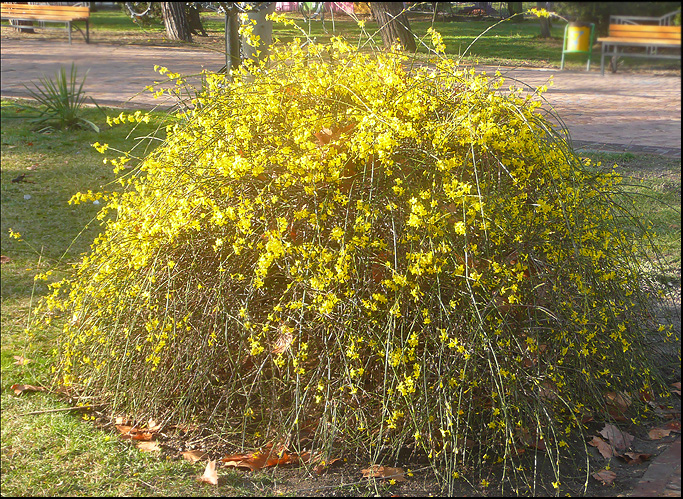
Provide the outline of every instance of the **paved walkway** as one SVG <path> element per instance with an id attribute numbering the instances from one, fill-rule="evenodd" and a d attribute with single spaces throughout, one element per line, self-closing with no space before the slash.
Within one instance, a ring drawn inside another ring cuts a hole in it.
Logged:
<path id="1" fill-rule="evenodd" d="M 563 71 L 527 68 L 499 68 L 506 78 L 535 86 L 545 84 L 552 75 L 555 83 L 545 95 L 548 102 L 561 116 L 569 130 L 575 146 L 590 150 L 650 152 L 681 158 L 681 77 L 646 74 L 607 74 L 603 77 L 597 72 Z M 170 105 L 169 101 L 155 100 L 143 88 L 157 80 L 164 79 L 153 70 L 155 64 L 167 66 L 170 70 L 183 74 L 197 74 L 203 69 L 218 70 L 225 62 L 224 54 L 188 48 L 170 48 L 74 43 L 70 45 L 65 42 L 2 39 L 1 49 L 1 97 L 20 97 L 29 95 L 22 84 L 38 80 L 43 74 L 54 75 L 61 65 L 69 66 L 74 61 L 81 75 L 89 71 L 84 90 L 101 105 L 130 108 L 148 108 L 158 105 Z M 652 461 L 637 487 L 630 496 L 681 496 L 681 449 L 679 436 L 669 447 Z M 498 68 L 483 67 L 491 76 Z"/>
<path id="2" fill-rule="evenodd" d="M 613 151 L 650 152 L 681 157 L 681 77 L 646 74 L 606 73 L 604 77 L 597 72 L 502 67 L 501 71 L 511 83 L 515 80 L 534 86 L 543 85 L 552 75 L 554 83 L 545 95 L 549 103 L 561 116 L 568 128 L 575 146 L 579 148 Z M 173 48 L 85 44 L 76 39 L 71 46 L 67 42 L 2 39 L 1 51 L 1 96 L 23 96 L 28 95 L 22 84 L 35 81 L 44 74 L 53 76 L 62 64 L 68 68 L 75 61 L 80 75 L 89 70 L 85 86 L 86 92 L 102 105 L 132 108 L 146 108 L 170 103 L 152 99 L 151 93 L 142 91 L 148 85 L 164 78 L 152 70 L 155 64 L 167 66 L 170 70 L 183 74 L 197 74 L 203 69 L 217 70 L 226 62 L 223 53 L 203 51 L 196 48 Z M 492 76 L 497 67 L 483 67 Z"/>

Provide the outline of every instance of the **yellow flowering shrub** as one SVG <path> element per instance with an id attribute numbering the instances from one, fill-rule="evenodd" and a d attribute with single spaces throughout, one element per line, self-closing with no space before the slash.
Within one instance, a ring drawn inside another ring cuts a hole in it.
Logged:
<path id="1" fill-rule="evenodd" d="M 136 172 L 122 177 L 126 191 L 107 195 L 102 213 L 103 230 L 70 278 L 58 283 L 46 303 L 51 312 L 66 317 L 57 370 L 59 382 L 131 416 L 199 422 L 241 445 L 258 444 L 313 427 L 316 446 L 326 442 L 362 453 L 388 445 L 394 451 L 413 443 L 435 462 L 467 462 L 473 440 L 486 447 L 489 463 L 500 457 L 516 462 L 522 429 L 560 448 L 568 434 L 581 431 L 582 414 L 605 407 L 604 393 L 661 388 L 644 353 L 647 333 L 658 325 L 648 313 L 650 284 L 644 282 L 634 244 L 640 236 L 621 227 L 626 214 L 612 200 L 620 179 L 615 173 L 590 173 L 537 110 L 541 102 L 517 90 L 502 93 L 503 79 L 481 75 L 442 58 L 434 67 L 414 66 L 398 51 L 364 55 L 339 38 L 327 45 L 294 43 L 272 49 L 267 65 L 246 64 L 231 80 L 220 74 L 207 74 L 205 88 L 169 131 L 166 142 L 145 158 Z"/>

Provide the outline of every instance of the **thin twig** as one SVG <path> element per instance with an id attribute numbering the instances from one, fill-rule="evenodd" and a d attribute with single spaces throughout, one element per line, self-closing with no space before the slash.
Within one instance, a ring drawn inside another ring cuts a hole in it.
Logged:
<path id="1" fill-rule="evenodd" d="M 40 414 L 56 412 L 62 412 L 74 410 L 82 410 L 91 409 L 91 406 L 80 406 L 82 407 L 77 407 L 59 408 L 34 411 L 22 414 L 19 416 L 24 416 Z"/>

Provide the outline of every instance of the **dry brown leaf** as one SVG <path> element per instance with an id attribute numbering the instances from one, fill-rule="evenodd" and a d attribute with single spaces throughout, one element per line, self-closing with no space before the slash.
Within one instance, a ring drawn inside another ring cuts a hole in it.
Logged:
<path id="1" fill-rule="evenodd" d="M 620 430 L 615 426 L 607 423 L 604 428 L 599 433 L 612 444 L 616 450 L 621 451 L 626 449 L 630 446 L 634 439 L 634 437 L 628 433 Z"/>
<path id="2" fill-rule="evenodd" d="M 33 360 L 25 358 L 22 356 L 13 356 L 13 357 L 15 360 L 14 364 L 19 366 L 27 364 Z"/>
<path id="3" fill-rule="evenodd" d="M 653 389 L 641 389 L 639 393 L 639 399 L 643 402 L 650 402 L 654 400 L 654 394 L 652 390 Z"/>
<path id="4" fill-rule="evenodd" d="M 368 478 L 373 478 L 392 479 L 396 481 L 404 481 L 406 480 L 403 468 L 397 468 L 385 466 L 377 465 L 375 464 L 366 469 L 361 470 L 363 477 Z"/>
<path id="5" fill-rule="evenodd" d="M 157 423 L 154 419 L 150 419 L 148 423 L 148 426 L 147 431 L 152 432 L 156 432 L 160 431 L 161 427 L 161 424 Z"/>
<path id="6" fill-rule="evenodd" d="M 519 428 L 516 433 L 517 437 L 522 444 L 528 447 L 533 447 L 539 450 L 546 450 L 546 446 L 543 438 L 539 438 L 535 435 L 532 435 L 528 429 L 524 428 Z"/>
<path id="7" fill-rule="evenodd" d="M 616 420 L 625 420 L 624 413 L 630 406 L 632 402 L 631 396 L 624 392 L 614 393 L 616 392 L 607 392 L 604 396 L 608 406 L 608 411 Z"/>
<path id="8" fill-rule="evenodd" d="M 659 428 L 656 428 L 649 430 L 648 435 L 651 440 L 658 440 L 665 437 L 669 436 L 672 430 L 668 429 Z"/>
<path id="9" fill-rule="evenodd" d="M 161 451 L 161 447 L 159 446 L 158 442 L 146 441 L 139 441 L 136 445 L 139 450 L 143 452 L 146 452 Z"/>
<path id="10" fill-rule="evenodd" d="M 283 353 L 289 349 L 294 340 L 294 337 L 289 330 L 291 328 L 282 328 L 282 329 L 278 338 L 274 344 L 271 352 L 274 354 L 279 354 Z"/>
<path id="11" fill-rule="evenodd" d="M 339 464 L 343 463 L 342 458 L 334 458 L 327 462 L 322 462 L 316 466 L 314 467 L 314 471 L 319 475 L 321 475 L 326 469 L 331 467 L 337 464 Z"/>
<path id="12" fill-rule="evenodd" d="M 671 421 L 664 426 L 665 429 L 668 429 L 674 432 L 680 433 L 681 431 L 681 422 L 680 420 L 678 421 Z"/>
<path id="13" fill-rule="evenodd" d="M 25 392 L 40 391 L 45 391 L 46 388 L 39 386 L 27 385 L 19 384 L 15 384 L 10 387 L 15 393 L 15 395 L 20 395 Z"/>
<path id="14" fill-rule="evenodd" d="M 153 439 L 155 433 L 144 430 L 137 429 L 137 428 L 125 425 L 114 425 L 121 434 L 120 437 L 124 439 L 129 439 L 141 441 L 149 441 Z"/>
<path id="15" fill-rule="evenodd" d="M 651 457 L 651 454 L 631 452 L 627 452 L 622 455 L 618 456 L 627 462 L 625 463 L 631 465 L 636 465 L 641 463 L 647 460 Z"/>
<path id="16" fill-rule="evenodd" d="M 216 460 L 209 460 L 206 467 L 203 475 L 197 478 L 198 482 L 208 483 L 214 485 L 218 485 L 218 477 L 216 469 Z"/>
<path id="17" fill-rule="evenodd" d="M 264 467 L 268 459 L 268 453 L 257 452 L 252 454 L 235 454 L 227 456 L 221 459 L 225 466 L 228 466 L 238 468 L 247 468 L 253 471 L 258 470 Z"/>
<path id="18" fill-rule="evenodd" d="M 202 460 L 209 456 L 206 452 L 199 450 L 193 450 L 189 451 L 185 451 L 181 453 L 182 457 L 186 460 L 193 463 Z"/>
<path id="19" fill-rule="evenodd" d="M 0 255 L 0 264 L 8 263 L 12 260 L 10 258 L 4 255 Z"/>
<path id="20" fill-rule="evenodd" d="M 680 395 L 678 396 L 681 396 L 681 382 L 676 382 L 671 385 L 674 389 L 670 392 Z"/>
<path id="21" fill-rule="evenodd" d="M 614 450 L 613 446 L 608 443 L 598 436 L 594 436 L 592 441 L 588 444 L 595 447 L 596 447 L 600 453 L 604 458 L 610 458 L 617 454 Z"/>
<path id="22" fill-rule="evenodd" d="M 595 479 L 601 481 L 605 485 L 611 485 L 614 480 L 617 476 L 615 472 L 608 470 L 602 469 L 591 476 Z"/>
<path id="23" fill-rule="evenodd" d="M 539 388 L 539 396 L 544 399 L 551 400 L 557 400 L 557 388 L 552 382 L 548 381 L 544 381 Z"/>
<path id="24" fill-rule="evenodd" d="M 115 418 L 115 425 L 124 425 L 127 423 L 127 419 L 126 418 L 122 416 L 119 416 Z"/>

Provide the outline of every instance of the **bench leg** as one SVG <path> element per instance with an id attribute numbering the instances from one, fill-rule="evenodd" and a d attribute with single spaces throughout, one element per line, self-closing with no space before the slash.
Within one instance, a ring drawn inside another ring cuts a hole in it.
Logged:
<path id="1" fill-rule="evenodd" d="M 67 21 L 67 25 L 68 35 L 69 43 L 71 46 L 72 41 L 71 32 L 71 22 L 69 21 Z"/>
<path id="2" fill-rule="evenodd" d="M 604 76 L 604 64 L 605 56 L 604 51 L 601 55 L 601 76 Z"/>
<path id="3" fill-rule="evenodd" d="M 89 44 L 89 22 L 86 18 L 86 44 Z"/>
<path id="4" fill-rule="evenodd" d="M 562 53 L 561 61 L 561 65 L 560 70 L 563 70 L 565 55 L 564 50 Z"/>

